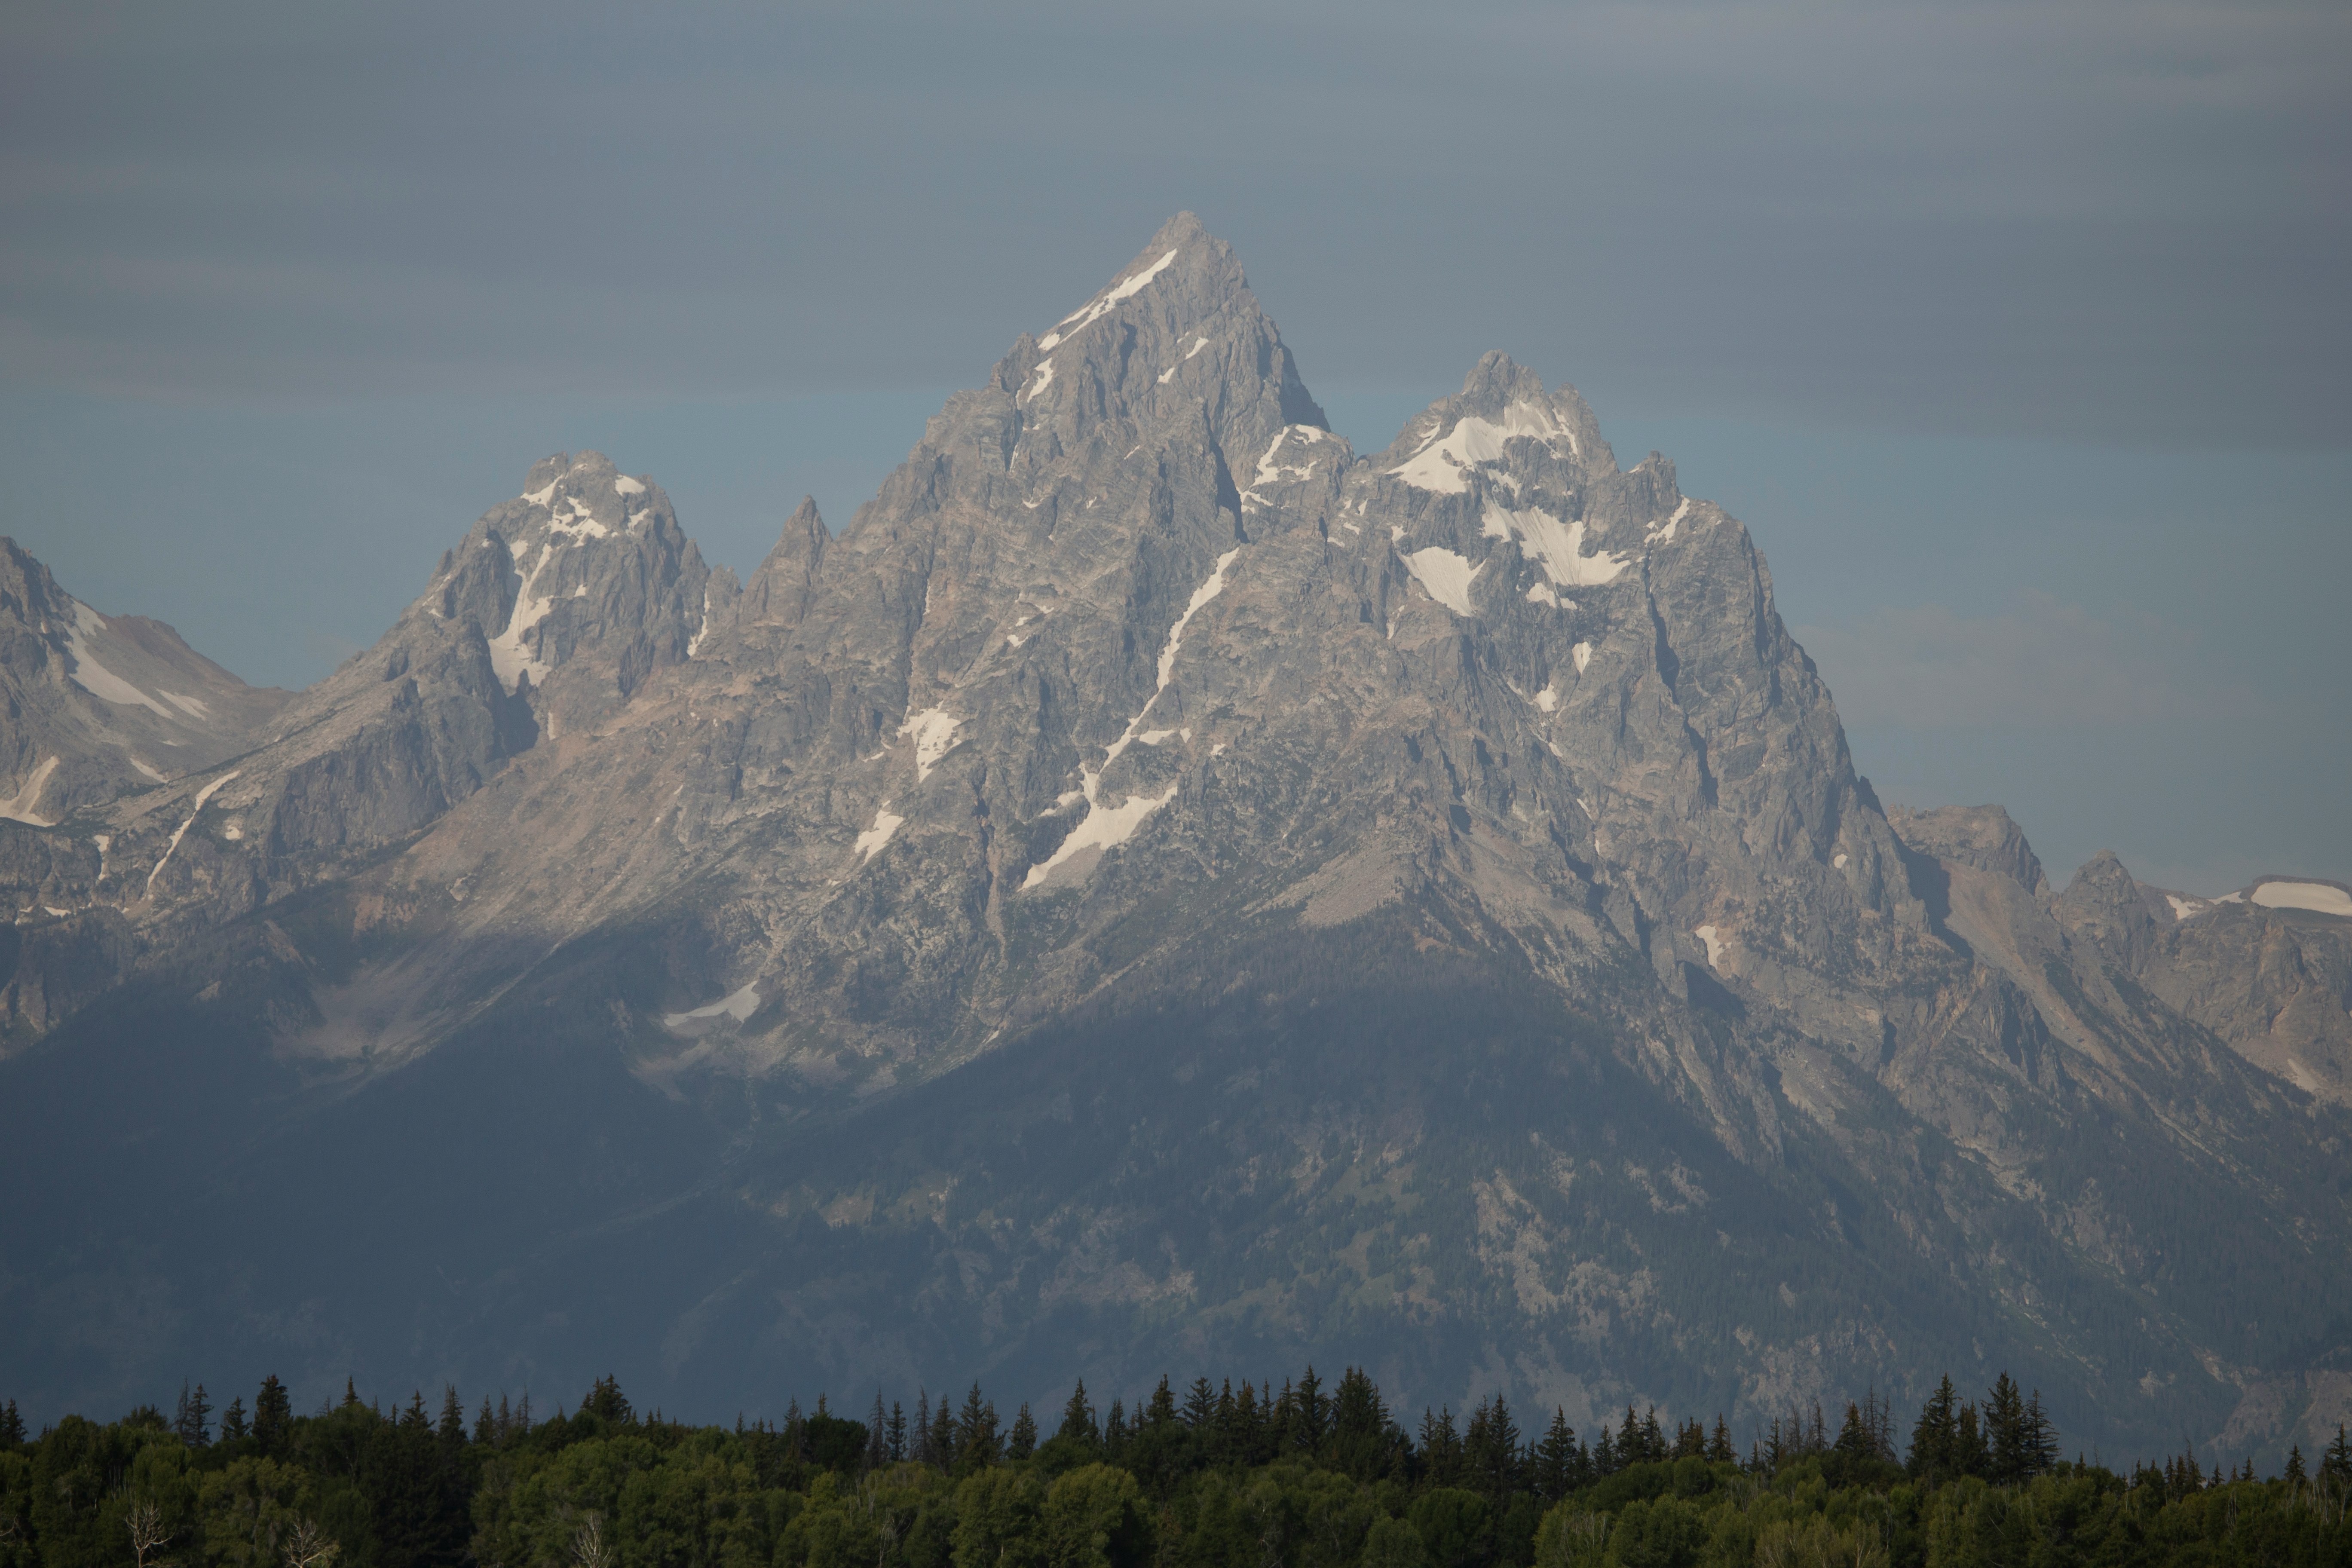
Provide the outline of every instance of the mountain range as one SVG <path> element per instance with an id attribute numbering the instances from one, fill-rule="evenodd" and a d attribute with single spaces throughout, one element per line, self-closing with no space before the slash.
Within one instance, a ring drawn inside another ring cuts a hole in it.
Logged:
<path id="1" fill-rule="evenodd" d="M 1493 1391 L 1591 1426 L 1628 1402 L 1748 1425 L 1873 1389 L 1915 1404 L 1942 1373 L 2037 1387 L 2071 1446 L 2277 1458 L 2352 1411 L 2352 889 L 2276 875 L 2219 900 L 2145 886 L 2103 854 L 2058 888 L 2001 809 L 1886 805 L 1854 768 L 1829 689 L 1781 621 L 1755 541 L 1656 454 L 1622 468 L 1581 396 L 1494 353 L 1375 455 L 1333 434 L 1229 247 L 1180 215 L 1097 295 L 952 398 L 838 535 L 804 502 L 748 581 L 705 563 L 657 485 L 593 452 L 549 458 L 470 529 L 377 644 L 302 693 L 248 689 L 157 623 L 83 605 L 12 542 L 0 546 L 0 873 L 15 900 L 0 976 L 0 1384 L 32 1413 L 132 1402 L 181 1377 L 568 1391 L 615 1371 L 640 1401 L 693 1413 L 751 1386 L 846 1399 L 970 1381 L 1034 1400 L 1242 1363 L 1362 1365 L 1407 1403 L 1464 1406 Z"/>

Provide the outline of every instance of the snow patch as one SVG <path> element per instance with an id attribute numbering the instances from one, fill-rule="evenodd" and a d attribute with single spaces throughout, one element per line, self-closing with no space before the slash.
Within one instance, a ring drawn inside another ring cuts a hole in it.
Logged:
<path id="1" fill-rule="evenodd" d="M 143 706 L 167 719 L 176 719 L 173 712 L 142 690 L 103 668 L 89 653 L 85 638 L 104 632 L 105 618 L 77 599 L 67 630 L 67 651 L 74 665 L 68 678 L 100 699 L 121 706 Z"/>
<path id="2" fill-rule="evenodd" d="M 855 842 L 861 866 L 868 860 L 888 842 L 904 822 L 903 816 L 890 813 L 887 801 L 877 811 L 871 827 L 858 835 Z"/>
<path id="3" fill-rule="evenodd" d="M 151 871 L 146 883 L 146 894 L 152 898 L 153 883 L 211 796 L 237 775 L 242 770 L 233 770 L 205 785 L 196 795 L 189 816 L 173 834 L 163 854 Z"/>
<path id="4" fill-rule="evenodd" d="M 1150 816 L 1174 799 L 1180 785 L 1172 783 L 1160 796 L 1133 795 L 1115 808 L 1090 802 L 1090 811 L 1047 859 L 1031 868 L 1022 883 L 1024 890 L 1035 887 L 1055 868 L 1086 848 L 1107 850 L 1123 845 Z"/>
<path id="5" fill-rule="evenodd" d="M 2252 890 L 2251 899 L 2256 904 L 2271 908 L 2298 909 L 2334 915 L 2352 917 L 2352 893 L 2327 884 L 2294 881 L 2272 881 L 2263 883 Z"/>
<path id="6" fill-rule="evenodd" d="M 1556 608 L 1560 606 L 1562 602 L 1555 591 L 1546 583 L 1539 582 L 1530 585 L 1525 596 L 1528 602 L 1549 605 Z"/>
<path id="7" fill-rule="evenodd" d="M 159 689 L 159 693 L 163 699 L 200 720 L 208 721 L 210 717 L 207 704 L 200 700 L 188 697 L 165 689 Z"/>
<path id="8" fill-rule="evenodd" d="M 667 1027 L 677 1028 L 693 1022 L 727 1016 L 740 1022 L 745 1021 L 757 1010 L 761 999 L 755 984 L 750 984 L 719 1001 L 680 1013 L 664 1015 L 663 1022 Z"/>
<path id="9" fill-rule="evenodd" d="M 1645 539 L 1651 541 L 1671 541 L 1680 522 L 1689 510 L 1691 504 L 1690 500 L 1685 497 L 1679 503 L 1672 516 L 1663 524 L 1653 527 L 1645 535 Z"/>
<path id="10" fill-rule="evenodd" d="M 1018 401 L 1025 402 L 1033 399 L 1051 384 L 1054 374 L 1054 363 L 1048 359 L 1042 362 L 1033 374 L 1033 380 L 1021 395 Z"/>
<path id="11" fill-rule="evenodd" d="M 14 795 L 0 801 L 0 817 L 38 827 L 54 826 L 54 820 L 37 816 L 34 809 L 39 803 L 47 783 L 58 765 L 59 758 L 53 754 L 38 764 Z M 104 847 L 102 842 L 100 847 L 103 856 Z"/>
<path id="12" fill-rule="evenodd" d="M 1328 433 L 1313 426 L 1293 425 L 1286 426 L 1276 436 L 1259 462 L 1254 485 L 1309 478 L 1313 471 L 1313 458 L 1311 452 L 1306 464 L 1278 465 L 1273 460 L 1286 442 L 1295 435 L 1306 439 L 1309 445 L 1329 437 Z"/>
<path id="13" fill-rule="evenodd" d="M 1066 318 L 1039 342 L 1041 350 L 1049 351 L 1091 324 L 1125 300 L 1132 297 L 1171 264 L 1179 253 L 1178 248 L 1171 248 L 1150 267 L 1136 273 L 1107 291 L 1103 296 Z"/>
<path id="14" fill-rule="evenodd" d="M 167 782 L 167 775 L 137 756 L 129 756 L 128 759 L 136 771 L 153 782 L 159 783 Z"/>
<path id="15" fill-rule="evenodd" d="M 1160 729 L 1142 732 L 1135 737 L 1138 742 L 1144 745 L 1157 747 L 1171 736 L 1179 732 L 1172 729 Z"/>
<path id="16" fill-rule="evenodd" d="M 2176 921 L 2185 921 L 2210 907 L 2205 900 L 2167 894 L 2166 898 L 2174 913 Z"/>
<path id="17" fill-rule="evenodd" d="M 1559 706 L 1559 695 L 1555 686 L 1548 685 L 1532 699 L 1535 706 L 1541 711 L 1548 714 L 1555 711 Z"/>
<path id="18" fill-rule="evenodd" d="M 689 659 L 696 658 L 709 634 L 710 597 L 709 589 L 706 586 L 701 616 L 697 631 L 689 640 L 687 655 Z"/>
<path id="19" fill-rule="evenodd" d="M 961 720 L 943 707 L 934 707 L 908 716 L 898 733 L 914 737 L 919 783 L 927 778 L 941 756 L 951 747 Z"/>
<path id="20" fill-rule="evenodd" d="M 1486 563 L 1473 566 L 1465 557 L 1442 547 L 1434 546 L 1401 556 L 1410 571 L 1435 600 L 1458 616 L 1467 617 L 1474 616 L 1470 596 L 1472 584 Z"/>
<path id="21" fill-rule="evenodd" d="M 1511 510 L 1488 503 L 1482 513 L 1481 534 L 1489 537 L 1519 540 L 1527 552 L 1534 556 L 1556 586 L 1602 585 L 1617 577 L 1629 563 L 1626 558 L 1604 550 L 1588 556 L 1583 553 L 1587 523 L 1581 518 L 1567 525 L 1541 509 Z"/>
<path id="22" fill-rule="evenodd" d="M 616 478 L 614 481 L 614 489 L 620 494 L 625 496 L 646 493 L 646 486 L 636 479 L 624 475 Z"/>
<path id="23" fill-rule="evenodd" d="M 489 639 L 488 647 L 496 674 L 510 695 L 519 689 L 520 679 L 527 671 L 536 685 L 552 670 L 525 647 L 524 637 L 548 615 L 553 604 L 552 597 L 535 595 L 536 584 L 553 556 L 555 547 L 552 542 L 542 544 L 538 559 L 520 588 L 507 627 L 496 637 Z"/>
<path id="24" fill-rule="evenodd" d="M 1574 645 L 1570 650 L 1573 665 L 1580 675 L 1588 668 L 1592 653 L 1592 645 L 1587 640 Z"/>
<path id="25" fill-rule="evenodd" d="M 1849 858 L 1847 854 L 1841 852 L 1833 856 L 1832 864 L 1834 869 L 1842 869 L 1847 865 Z"/>
<path id="26" fill-rule="evenodd" d="M 1479 464 L 1499 462 L 1504 457 L 1504 442 L 1517 437 L 1532 437 L 1558 454 L 1559 441 L 1565 439 L 1572 455 L 1581 454 L 1573 434 L 1550 406 L 1526 401 L 1511 404 L 1499 424 L 1474 416 L 1462 418 L 1449 430 L 1429 440 L 1403 463 L 1388 471 L 1414 487 L 1439 493 L 1460 493 L 1467 489 L 1467 469 Z"/>
<path id="27" fill-rule="evenodd" d="M 551 481 L 540 490 L 522 492 L 520 499 L 533 505 L 543 507 L 549 505 L 556 487 L 558 481 Z"/>
<path id="28" fill-rule="evenodd" d="M 1723 950 L 1729 945 L 1727 938 L 1721 937 L 1714 924 L 1698 926 L 1693 932 L 1706 946 L 1709 967 L 1720 970 L 1719 957 Z"/>

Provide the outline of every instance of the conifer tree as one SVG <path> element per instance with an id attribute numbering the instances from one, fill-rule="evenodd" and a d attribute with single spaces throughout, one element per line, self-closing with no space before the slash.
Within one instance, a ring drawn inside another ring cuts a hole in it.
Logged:
<path id="1" fill-rule="evenodd" d="M 1952 1453 L 1952 1474 L 1982 1477 L 1987 1476 L 1990 1461 L 1986 1441 L 1980 1427 L 1979 1408 L 1972 1403 L 1964 1403 L 1960 1408 Z"/>
<path id="2" fill-rule="evenodd" d="M 1984 1435 L 1990 1449 L 1990 1479 L 1999 1485 L 2015 1485 L 2031 1475 L 2024 1404 L 2018 1387 L 2006 1371 L 2001 1372 L 1989 1394 L 1983 1415 Z"/>
<path id="3" fill-rule="evenodd" d="M 192 1390 L 185 1380 L 179 1396 L 173 1430 L 182 1444 L 187 1447 L 202 1449 L 210 1443 L 208 1418 L 212 1407 L 206 1398 L 205 1388 L 200 1382 Z"/>
<path id="4" fill-rule="evenodd" d="M 1189 1387 L 1181 1413 L 1185 1425 L 1195 1433 L 1202 1433 L 1213 1418 L 1215 1406 L 1215 1395 L 1205 1375 L 1196 1377 Z"/>
<path id="5" fill-rule="evenodd" d="M 1833 1450 L 1843 1456 L 1854 1459 L 1875 1458 L 1875 1445 L 1866 1427 L 1858 1403 L 1850 1400 Z"/>
<path id="6" fill-rule="evenodd" d="M 1907 1469 L 1915 1479 L 1930 1479 L 1953 1474 L 1958 1433 L 1958 1397 L 1950 1378 L 1947 1373 L 1924 1405 L 1912 1436 Z"/>
<path id="7" fill-rule="evenodd" d="M 2300 1485 L 2307 1479 L 2305 1462 L 2298 1445 L 2291 1445 L 2284 1477 L 2288 1482 Z"/>
<path id="8" fill-rule="evenodd" d="M 290 1442 L 292 1421 L 289 1395 L 277 1376 L 272 1374 L 265 1378 L 257 1393 L 253 1419 L 253 1436 L 261 1455 L 267 1458 L 281 1457 Z"/>
<path id="9" fill-rule="evenodd" d="M 1534 1479 L 1537 1495 L 1547 1504 L 1556 1503 L 1565 1498 L 1575 1484 L 1577 1450 L 1575 1431 L 1565 1420 L 1564 1408 L 1556 1405 L 1555 1416 L 1537 1451 Z"/>
<path id="10" fill-rule="evenodd" d="M 2322 1478 L 2331 1479 L 2340 1485 L 2352 1485 L 2352 1441 L 2347 1441 L 2346 1425 L 2339 1423 L 2337 1434 L 2324 1456 L 2321 1467 Z"/>
<path id="11" fill-rule="evenodd" d="M 1006 1452 L 1009 1458 L 1016 1462 L 1030 1459 L 1037 1446 L 1037 1427 L 1027 1403 L 1024 1402 L 1019 1407 L 1011 1430 Z"/>
<path id="12" fill-rule="evenodd" d="M 868 1436 L 863 1468 L 869 1472 L 882 1468 L 888 1461 L 887 1419 L 881 1393 L 877 1390 L 868 1425 Z"/>
<path id="13" fill-rule="evenodd" d="M 1310 1363 L 1306 1369 L 1293 1394 L 1290 1444 L 1297 1451 L 1310 1454 L 1319 1451 L 1328 1429 L 1328 1400 L 1321 1394 L 1321 1384 Z"/>
<path id="14" fill-rule="evenodd" d="M 1706 1456 L 1711 1463 L 1722 1464 L 1735 1462 L 1736 1455 L 1730 1441 L 1725 1418 L 1722 1413 L 1718 1412 Z"/>
<path id="15" fill-rule="evenodd" d="M 1174 1425 L 1178 1419 L 1178 1412 L 1169 1378 L 1163 1373 L 1149 1404 L 1143 1418 L 1143 1424 L 1154 1428 L 1164 1428 Z"/>
<path id="16" fill-rule="evenodd" d="M 1461 1443 L 1450 1408 L 1442 1407 L 1435 1415 L 1425 1408 L 1422 1425 L 1420 1444 L 1425 1477 L 1433 1487 L 1450 1487 L 1459 1484 L 1461 1464 Z"/>
<path id="17" fill-rule="evenodd" d="M 223 1413 L 219 1440 L 224 1444 L 242 1441 L 248 1434 L 249 1428 L 241 1397 L 233 1397 L 230 1406 Z"/>
<path id="18" fill-rule="evenodd" d="M 1066 1438 L 1083 1444 L 1089 1452 L 1099 1448 L 1102 1439 L 1094 1411 L 1088 1401 L 1083 1380 L 1079 1379 L 1065 1407 L 1060 1425 L 1055 1435 L 1056 1438 Z"/>
<path id="19" fill-rule="evenodd" d="M 0 1452 L 14 1452 L 24 1445 L 26 1436 L 26 1427 L 15 1400 L 11 1398 L 0 1411 Z"/>

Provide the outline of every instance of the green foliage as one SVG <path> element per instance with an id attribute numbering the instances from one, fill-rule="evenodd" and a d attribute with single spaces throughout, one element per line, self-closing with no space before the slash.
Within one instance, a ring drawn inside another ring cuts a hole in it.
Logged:
<path id="1" fill-rule="evenodd" d="M 77 1417 L 0 1450 L 0 1568 L 2026 1568 L 2264 1564 L 2352 1568 L 2352 1442 L 2339 1436 L 2304 1477 L 2232 1479 L 2186 1454 L 2124 1475 L 2060 1460 L 2036 1397 L 2002 1376 L 1978 1405 L 1942 1385 L 1914 1425 L 1908 1466 L 1895 1464 L 1892 1414 L 1867 1397 L 1848 1405 L 1833 1443 L 1819 1410 L 1774 1422 L 1742 1466 L 1721 1426 L 1629 1410 L 1588 1447 L 1557 1411 L 1538 1437 L 1492 1398 L 1459 1426 L 1450 1412 L 1424 1413 L 1415 1442 L 1360 1371 L 1328 1384 L 1312 1371 L 1282 1385 L 1167 1382 L 1100 1424 L 1081 1390 L 1042 1445 L 1025 1403 L 1005 1435 L 983 1391 L 919 1405 L 913 1426 L 877 1398 L 870 1423 L 792 1409 L 782 1425 L 694 1429 L 639 1414 L 607 1377 L 567 1416 L 533 1423 L 527 1407 L 483 1407 L 470 1432 L 453 1388 L 431 1415 L 421 1391 L 386 1414 L 350 1391 L 335 1408 L 299 1417 L 274 1380 L 257 1394 L 253 1416 L 208 1432 L 195 1384 L 171 1419 L 146 1406 L 107 1426 Z"/>

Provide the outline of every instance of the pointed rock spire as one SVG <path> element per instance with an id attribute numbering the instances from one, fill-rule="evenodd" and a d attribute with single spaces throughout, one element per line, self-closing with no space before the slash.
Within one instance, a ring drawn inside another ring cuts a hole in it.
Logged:
<path id="1" fill-rule="evenodd" d="M 781 536 L 743 589 L 740 616 L 744 622 L 788 626 L 797 624 L 806 613 L 812 600 L 830 536 L 813 497 L 806 497 L 784 524 Z"/>

